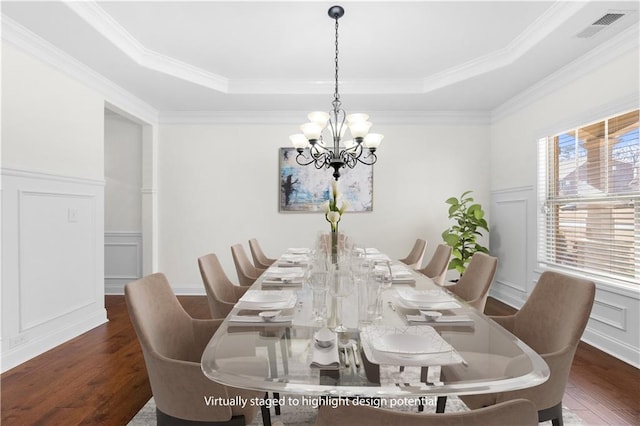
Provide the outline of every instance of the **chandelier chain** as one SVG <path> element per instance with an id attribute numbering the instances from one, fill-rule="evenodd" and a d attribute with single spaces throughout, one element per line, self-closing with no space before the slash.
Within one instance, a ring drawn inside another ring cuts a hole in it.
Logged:
<path id="1" fill-rule="evenodd" d="M 334 109 L 338 109 L 340 102 L 340 97 L 338 89 L 338 80 L 339 64 L 338 59 L 339 49 L 338 44 L 339 24 L 338 19 L 340 18 L 336 16 L 335 21 L 335 81 L 334 104 Z"/>

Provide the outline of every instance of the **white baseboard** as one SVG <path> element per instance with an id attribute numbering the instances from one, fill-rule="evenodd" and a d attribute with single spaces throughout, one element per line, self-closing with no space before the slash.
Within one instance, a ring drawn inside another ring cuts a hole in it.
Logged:
<path id="1" fill-rule="evenodd" d="M 0 365 L 0 370 L 2 373 L 23 363 L 53 348 L 109 321 L 105 309 L 94 312 L 91 316 L 86 317 L 82 321 L 57 330 L 53 333 L 48 335 L 42 335 L 33 340 L 28 341 L 1 354 Z"/>
<path id="2" fill-rule="evenodd" d="M 625 343 L 611 337 L 602 334 L 595 330 L 586 329 L 581 340 L 588 344 L 597 348 L 608 354 L 625 362 L 637 368 L 640 368 L 640 354 L 637 349 Z"/>

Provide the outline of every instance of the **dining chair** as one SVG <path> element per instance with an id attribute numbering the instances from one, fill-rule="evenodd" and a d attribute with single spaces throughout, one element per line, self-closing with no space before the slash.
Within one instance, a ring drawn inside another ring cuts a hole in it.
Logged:
<path id="1" fill-rule="evenodd" d="M 426 240 L 417 238 L 415 242 L 413 247 L 408 255 L 404 258 L 398 260 L 403 263 L 404 263 L 413 269 L 419 269 L 421 266 L 427 244 Z"/>
<path id="2" fill-rule="evenodd" d="M 213 253 L 198 258 L 198 264 L 207 295 L 208 302 L 212 318 L 225 318 L 230 312 L 238 301 L 251 286 L 238 286 L 233 284 L 228 278 L 217 256 Z M 277 377 L 278 373 L 276 351 L 273 339 L 268 339 L 266 344 L 268 352 L 269 366 L 271 377 Z M 282 339 L 279 339 L 281 350 L 283 367 L 286 374 L 288 371 L 288 345 L 286 332 Z M 280 415 L 280 406 L 275 406 L 275 413 Z M 279 400 L 279 393 L 274 394 L 274 400 Z"/>
<path id="3" fill-rule="evenodd" d="M 265 396 L 264 392 L 228 387 L 208 379 L 201 370 L 201 357 L 205 347 L 222 322 L 216 319 L 208 320 L 194 319 L 183 309 L 165 276 L 159 272 L 129 283 L 125 287 L 125 298 L 129 314 L 141 346 L 153 396 L 156 404 L 157 425 L 176 424 L 184 424 L 189 421 L 221 422 L 218 424 L 243 424 L 250 423 L 257 413 L 258 407 L 249 406 L 243 407 L 206 404 L 205 399 L 209 397 L 231 398 L 260 398 Z M 254 356 L 241 357 L 244 364 L 250 374 L 263 375 L 268 368 L 266 359 Z M 265 407 L 262 411 L 264 424 L 270 423 L 270 413 Z"/>
<path id="4" fill-rule="evenodd" d="M 234 306 L 249 288 L 249 286 L 240 286 L 236 285 L 229 280 L 216 254 L 211 253 L 198 258 L 198 265 L 205 289 L 210 310 L 211 317 L 215 319 L 223 319 L 228 315 Z"/>
<path id="5" fill-rule="evenodd" d="M 349 425 L 353 426 L 364 425 L 415 426 L 484 426 L 488 425 L 497 426 L 534 426 L 538 424 L 536 411 L 534 406 L 531 402 L 524 399 L 517 399 L 488 407 L 468 411 L 442 414 L 406 412 L 360 405 L 340 405 L 336 408 L 326 405 L 320 407 L 318 413 L 315 425 L 320 426 Z"/>
<path id="6" fill-rule="evenodd" d="M 439 244 L 429 262 L 424 268 L 417 271 L 432 279 L 437 284 L 442 286 L 443 284 L 452 252 L 452 248 L 445 244 Z"/>
<path id="7" fill-rule="evenodd" d="M 247 286 L 252 285 L 259 276 L 263 273 L 265 269 L 253 266 L 247 255 L 245 250 L 241 244 L 235 244 L 231 246 L 231 250 L 237 274 L 240 286 Z"/>
<path id="8" fill-rule="evenodd" d="M 589 318 L 595 296 L 595 284 L 591 281 L 546 270 L 540 277 L 530 296 L 520 310 L 513 315 L 491 318 L 527 344 L 542 357 L 549 366 L 550 378 L 542 384 L 528 389 L 492 394 L 463 396 L 459 397 L 471 408 L 475 408 L 494 404 L 513 399 L 525 398 L 533 402 L 537 409 L 539 422 L 551 420 L 554 426 L 562 426 L 562 401 L 574 355 Z M 442 374 L 446 379 L 457 378 L 472 380 L 477 373 L 464 366 L 442 366 Z M 510 361 L 493 365 L 497 368 L 503 368 L 508 375 L 510 370 L 518 369 L 517 360 Z"/>
<path id="9" fill-rule="evenodd" d="M 466 270 L 457 283 L 451 286 L 447 286 L 447 289 L 458 296 L 480 312 L 484 312 L 489 289 L 495 275 L 497 264 L 497 258 L 481 252 L 476 252 L 473 255 Z"/>
<path id="10" fill-rule="evenodd" d="M 257 239 L 253 238 L 249 240 L 249 245 L 255 267 L 259 268 L 266 269 L 274 263 L 277 259 L 268 258 L 264 253 Z"/>

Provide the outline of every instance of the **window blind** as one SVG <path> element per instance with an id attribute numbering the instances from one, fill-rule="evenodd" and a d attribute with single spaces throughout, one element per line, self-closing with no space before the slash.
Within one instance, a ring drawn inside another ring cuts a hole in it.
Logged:
<path id="1" fill-rule="evenodd" d="M 543 207 L 540 211 L 538 256 L 540 263 L 640 284 L 640 141 L 638 137 L 639 110 L 636 110 L 545 138 L 540 141 L 539 170 L 539 197 Z"/>

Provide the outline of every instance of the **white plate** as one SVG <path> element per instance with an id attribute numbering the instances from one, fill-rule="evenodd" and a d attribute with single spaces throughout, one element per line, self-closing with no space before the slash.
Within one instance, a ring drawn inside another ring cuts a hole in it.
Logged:
<path id="1" fill-rule="evenodd" d="M 374 349 L 378 351 L 400 354 L 428 354 L 448 352 L 452 350 L 451 346 L 447 343 L 436 333 L 431 333 L 426 330 L 421 330 L 419 333 L 410 329 L 408 330 L 398 329 L 394 327 L 389 333 L 386 329 L 370 341 Z"/>
<path id="2" fill-rule="evenodd" d="M 370 362 L 377 364 L 386 365 L 422 366 L 458 364 L 464 362 L 463 358 L 447 342 L 442 339 L 432 327 L 422 325 L 418 326 L 369 326 L 364 328 L 361 333 L 361 341 L 364 352 Z M 393 337 L 385 342 L 390 343 L 400 343 L 402 347 L 389 352 L 377 349 L 376 346 L 380 346 L 379 340 L 391 335 L 408 335 L 401 338 Z M 410 339 L 422 341 L 419 346 L 405 346 Z M 428 352 L 411 352 L 417 349 L 423 350 L 426 344 Z"/>
<path id="3" fill-rule="evenodd" d="M 294 254 L 309 254 L 311 253 L 311 249 L 309 248 L 289 248 L 288 250 L 287 248 L 287 253 Z"/>
<path id="4" fill-rule="evenodd" d="M 407 301 L 413 303 L 437 303 L 450 302 L 455 300 L 453 297 L 443 291 L 438 289 L 434 290 L 399 289 L 398 288 L 397 292 L 399 296 L 402 300 Z"/>
<path id="5" fill-rule="evenodd" d="M 240 301 L 244 302 L 257 303 L 266 303 L 285 302 L 289 300 L 292 296 L 295 297 L 295 293 L 291 291 L 283 290 L 280 291 L 276 290 L 263 291 L 259 290 L 249 290 L 241 297 Z"/>
<path id="6" fill-rule="evenodd" d="M 454 300 L 447 302 L 439 302 L 419 303 L 409 302 L 404 300 L 397 296 L 395 296 L 393 302 L 397 306 L 404 309 L 419 310 L 446 310 L 462 308 L 460 304 Z"/>
<path id="7" fill-rule="evenodd" d="M 268 310 L 289 309 L 294 307 L 297 301 L 295 292 L 288 290 L 248 290 L 235 306 L 240 309 L 255 310 Z"/>

